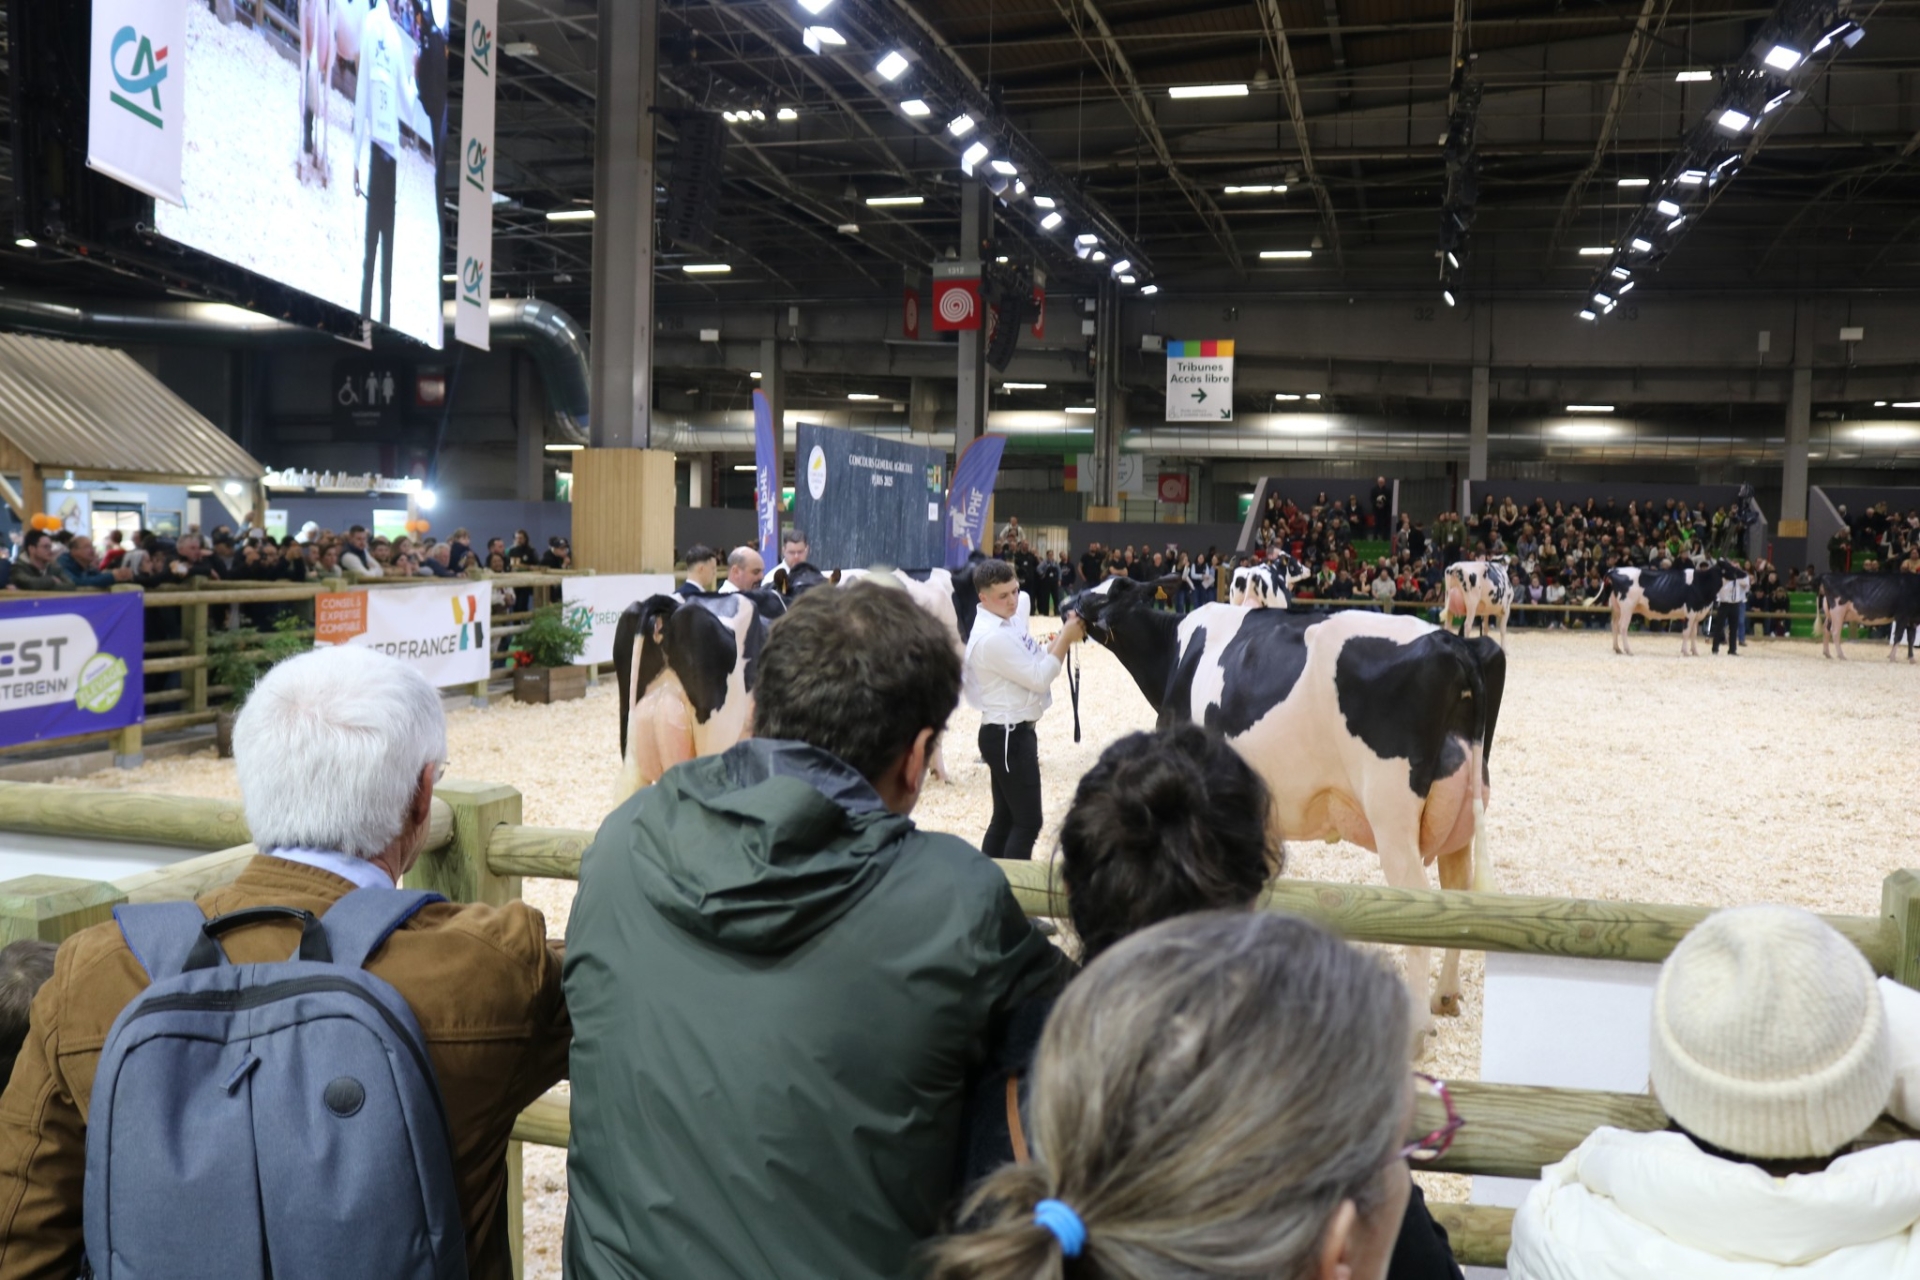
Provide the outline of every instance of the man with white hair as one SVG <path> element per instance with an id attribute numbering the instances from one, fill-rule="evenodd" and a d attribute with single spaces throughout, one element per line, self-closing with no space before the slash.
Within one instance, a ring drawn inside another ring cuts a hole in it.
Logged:
<path id="1" fill-rule="evenodd" d="M 247 818 L 258 853 L 231 884 L 202 896 L 197 904 L 210 918 L 250 907 L 279 906 L 320 914 L 358 887 L 395 886 L 416 862 L 429 826 L 432 795 L 446 758 L 445 724 L 439 694 L 416 669 L 370 649 L 335 646 L 284 661 L 261 678 L 235 725 L 235 760 Z M 515 1116 L 565 1075 L 572 1033 L 560 984 L 560 961 L 538 912 L 515 900 L 500 907 L 429 902 L 397 928 L 365 966 L 406 1000 L 419 1025 L 444 1103 L 470 1277 L 506 1280 L 510 1275 L 506 1149 Z M 111 920 L 73 935 L 59 949 L 52 978 L 35 1002 L 28 1039 L 0 1102 L 0 1277 L 73 1276 L 82 1262 L 82 1204 L 91 1088 L 109 1030 L 122 1009 L 149 984 L 146 971 Z M 300 940 L 295 919 L 271 918 L 225 932 L 220 943 L 234 964 L 276 963 L 294 955 Z M 316 1214 L 325 1215 L 326 1187 L 315 1183 Z"/>

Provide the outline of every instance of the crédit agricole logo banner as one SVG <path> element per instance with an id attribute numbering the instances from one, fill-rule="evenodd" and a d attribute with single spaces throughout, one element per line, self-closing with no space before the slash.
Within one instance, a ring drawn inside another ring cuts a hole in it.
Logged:
<path id="1" fill-rule="evenodd" d="M 88 167 L 163 201 L 182 206 L 181 169 L 186 109 L 184 74 L 186 3 L 153 3 L 149 0 L 94 0 L 90 41 Z"/>

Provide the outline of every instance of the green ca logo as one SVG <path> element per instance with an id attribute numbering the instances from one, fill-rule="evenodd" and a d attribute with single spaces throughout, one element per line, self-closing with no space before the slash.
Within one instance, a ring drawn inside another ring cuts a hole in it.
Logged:
<path id="1" fill-rule="evenodd" d="M 111 101 L 154 127 L 164 128 L 160 85 L 167 77 L 167 48 L 154 49 L 149 38 L 139 35 L 131 25 L 120 28 L 110 43 L 109 63 L 121 92 L 109 91 Z M 121 52 L 129 45 L 136 45 L 129 71 L 121 72 Z M 151 111 L 124 95 L 149 95 Z"/>
<path id="2" fill-rule="evenodd" d="M 462 302 L 476 307 L 483 306 L 486 295 L 486 265 L 471 255 L 465 259 L 462 269 Z"/>
<path id="3" fill-rule="evenodd" d="M 102 715 L 114 708 L 122 699 L 128 672 L 126 664 L 120 657 L 105 653 L 97 653 L 86 662 L 81 669 L 75 701 L 80 709 Z"/>

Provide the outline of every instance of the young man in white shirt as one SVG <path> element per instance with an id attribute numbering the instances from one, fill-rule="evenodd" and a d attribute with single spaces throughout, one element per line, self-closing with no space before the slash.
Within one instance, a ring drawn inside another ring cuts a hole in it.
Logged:
<path id="1" fill-rule="evenodd" d="M 400 121 L 406 77 L 404 44 L 386 0 L 374 0 L 363 24 L 356 84 L 355 116 L 355 188 L 367 201 L 361 317 L 373 320 L 374 261 L 379 257 L 381 302 L 378 320 L 390 325 L 394 266 L 395 207 L 397 196 L 397 163 L 401 150 Z"/>
<path id="2" fill-rule="evenodd" d="M 977 745 L 989 768 L 994 809 L 991 823 L 980 844 L 988 858 L 1029 859 L 1043 822 L 1042 791 L 1035 724 L 1051 703 L 1050 685 L 1059 674 L 1066 650 L 1086 635 L 1082 619 L 1071 615 L 1050 646 L 1043 647 L 1028 634 L 1030 602 L 1019 592 L 1013 567 L 1004 561 L 989 559 L 976 565 L 973 576 L 981 607 L 968 642 L 963 687 L 968 701 L 982 713 Z"/>

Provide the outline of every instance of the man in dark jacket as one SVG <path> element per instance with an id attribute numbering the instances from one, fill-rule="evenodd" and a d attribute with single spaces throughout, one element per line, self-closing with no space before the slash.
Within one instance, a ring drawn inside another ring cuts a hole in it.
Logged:
<path id="1" fill-rule="evenodd" d="M 960 838 L 918 830 L 909 817 L 925 778 L 929 751 L 959 699 L 960 663 L 949 636 L 903 593 L 872 584 L 803 596 L 769 636 L 758 658 L 753 737 L 722 754 L 679 765 L 610 814 L 585 856 L 569 929 L 565 982 L 574 1028 L 566 1277 L 696 1277 L 707 1280 L 895 1280 L 912 1273 L 916 1249 L 938 1231 L 953 1192 L 965 1080 L 1008 1010 L 1060 981 L 1061 956 L 1025 919 L 1000 870 Z"/>

